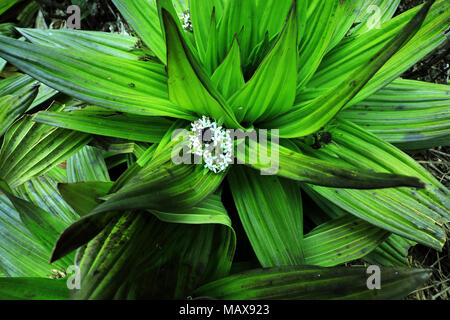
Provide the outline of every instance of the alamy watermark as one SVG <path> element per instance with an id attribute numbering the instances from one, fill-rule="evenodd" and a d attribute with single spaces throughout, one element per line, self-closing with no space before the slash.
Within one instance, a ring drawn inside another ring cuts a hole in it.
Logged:
<path id="1" fill-rule="evenodd" d="M 353 12 L 348 12 L 349 15 L 359 16 L 363 12 L 364 14 L 363 16 L 366 20 L 366 26 L 368 30 L 376 29 L 380 29 L 381 27 L 382 14 L 382 10 L 379 6 L 375 5 L 371 5 L 364 9 L 364 13 L 361 8 L 357 9 L 354 9 Z M 350 8 L 355 8 L 355 2 L 352 2 L 349 7 Z"/>
<path id="2" fill-rule="evenodd" d="M 72 5 L 67 8 L 66 13 L 71 15 L 66 19 L 66 24 L 67 28 L 74 29 L 81 29 L 81 10 L 79 6 L 75 5 Z"/>
<path id="3" fill-rule="evenodd" d="M 377 289 L 381 289 L 381 271 L 379 266 L 375 265 L 369 265 L 366 271 L 367 274 L 371 274 L 368 278 L 366 284 L 368 289 L 371 290 Z"/>
<path id="4" fill-rule="evenodd" d="M 72 290 L 77 289 L 77 290 L 81 289 L 81 277 L 80 270 L 79 266 L 74 265 L 70 265 L 67 269 L 66 273 L 68 277 L 66 282 L 67 286 L 68 289 Z"/>
<path id="5" fill-rule="evenodd" d="M 367 8 L 366 13 L 367 14 L 371 14 L 367 21 L 367 27 L 369 30 L 376 29 L 380 29 L 381 27 L 381 23 L 382 13 L 381 8 L 375 5 L 372 5 Z"/>

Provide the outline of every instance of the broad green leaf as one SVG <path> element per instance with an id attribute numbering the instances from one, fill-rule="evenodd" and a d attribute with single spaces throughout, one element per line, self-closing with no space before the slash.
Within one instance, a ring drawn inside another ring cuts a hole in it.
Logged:
<path id="1" fill-rule="evenodd" d="M 295 98 L 296 75 L 297 55 L 297 22 L 294 8 L 289 12 L 289 19 L 286 24 L 282 33 L 272 49 L 262 62 L 250 80 L 238 91 L 233 96 L 229 98 L 229 103 L 237 115 L 238 120 L 251 123 L 257 120 L 263 120 L 287 111 L 291 108 Z M 245 54 L 244 49 L 241 54 Z"/>
<path id="2" fill-rule="evenodd" d="M 38 177 L 34 177 L 23 184 L 14 189 L 14 194 L 19 197 L 34 204 L 35 206 L 39 207 L 68 225 L 78 218 L 78 214 L 74 212 L 70 206 L 64 200 L 59 192 L 56 180 L 52 179 L 45 175 Z"/>
<path id="3" fill-rule="evenodd" d="M 155 0 L 159 16 L 159 19 L 163 36 L 167 45 L 167 37 L 164 23 L 163 12 L 164 11 L 170 15 L 174 19 L 174 23 L 180 33 L 182 33 L 187 36 L 182 38 L 186 40 L 186 45 L 191 46 L 190 40 L 192 39 L 188 37 L 182 26 L 181 21 L 181 16 L 176 10 L 173 4 L 173 0 Z M 196 50 L 192 47 L 190 47 L 190 50 Z"/>
<path id="4" fill-rule="evenodd" d="M 209 78 L 190 51 L 175 22 L 173 17 L 164 9 L 162 9 L 162 15 L 165 29 L 168 53 L 167 68 L 169 96 L 170 100 L 185 109 L 196 113 L 200 115 L 208 115 L 213 117 L 216 121 L 225 123 L 228 128 L 239 128 L 240 126 L 236 120 L 232 111 L 228 109 L 225 101 L 215 89 Z"/>
<path id="5" fill-rule="evenodd" d="M 407 257 L 409 248 L 415 245 L 416 243 L 412 241 L 399 236 L 392 233 L 385 241 L 369 254 L 362 259 L 369 263 L 373 264 L 385 266 L 401 266 L 408 267 L 409 265 Z"/>
<path id="6" fill-rule="evenodd" d="M 36 86 L 38 82 L 34 79 L 27 75 L 23 74 L 17 74 L 17 75 L 9 77 L 0 81 L 0 96 L 11 95 L 16 95 L 32 87 Z M 51 98 L 56 95 L 57 91 L 41 83 L 40 82 L 38 93 L 31 105 L 24 111 L 28 111 Z"/>
<path id="7" fill-rule="evenodd" d="M 361 35 L 375 28 L 379 28 L 382 24 L 390 20 L 395 13 L 399 5 L 401 0 L 372 0 L 364 3 L 363 7 L 360 8 L 358 18 L 356 22 L 357 25 L 350 31 L 350 34 L 353 35 L 357 34 Z"/>
<path id="8" fill-rule="evenodd" d="M 67 161 L 67 169 L 68 183 L 80 182 L 95 181 L 106 182 L 110 181 L 108 170 L 107 170 L 105 161 L 100 150 L 96 148 L 89 146 L 85 146 L 71 157 Z"/>
<path id="9" fill-rule="evenodd" d="M 267 123 L 262 124 L 264 127 L 280 129 L 280 137 L 287 138 L 306 136 L 319 130 L 331 120 L 348 103 L 363 89 L 368 82 L 403 45 L 407 42 L 408 38 L 417 33 L 423 22 L 433 1 L 429 1 L 422 8 L 394 38 L 389 41 L 370 58 L 351 72 L 338 82 L 337 85 L 302 108 L 298 108 L 291 112 L 283 115 Z"/>
<path id="10" fill-rule="evenodd" d="M 81 150 L 67 161 L 68 179 L 69 183 L 59 184 L 58 187 L 63 197 L 81 217 L 81 218 L 70 225 L 60 234 L 52 251 L 51 261 L 56 261 L 94 238 L 118 214 L 108 214 L 92 216 L 88 213 L 103 201 L 99 199 L 108 194 L 114 183 L 110 181 L 104 158 L 98 149 L 87 146 Z"/>
<path id="11" fill-rule="evenodd" d="M 129 154 L 134 153 L 135 143 L 128 140 L 103 136 L 95 136 L 94 135 L 90 145 L 95 147 L 105 152 L 115 154 Z"/>
<path id="12" fill-rule="evenodd" d="M 12 37 L 14 36 L 16 32 L 15 29 L 15 24 L 13 23 L 0 23 L 0 35 L 2 35 Z"/>
<path id="13" fill-rule="evenodd" d="M 228 98 L 244 85 L 245 81 L 242 73 L 240 51 L 239 44 L 236 38 L 229 52 L 225 59 L 215 71 L 212 76 L 211 79 L 224 98 Z"/>
<path id="14" fill-rule="evenodd" d="M 69 299 L 70 291 L 67 286 L 67 279 L 62 279 L 58 280 L 54 279 L 36 278 L 25 277 L 21 278 L 10 278 L 0 277 L 0 300 L 65 300 Z"/>
<path id="15" fill-rule="evenodd" d="M 356 242 L 356 246 L 369 240 L 369 248 L 360 254 L 363 260 L 372 264 L 386 266 L 408 266 L 408 262 L 406 258 L 409 248 L 415 244 L 415 242 L 393 234 L 390 234 L 387 239 L 373 249 L 373 240 L 378 242 L 377 237 L 383 234 L 389 234 L 381 229 L 377 233 L 375 225 L 369 225 L 373 236 L 366 238 L 363 234 L 360 242 Z M 354 217 L 346 211 L 309 188 L 302 188 L 324 212 L 317 211 L 311 212 L 311 210 L 306 211 L 307 216 L 315 223 L 323 226 L 332 225 L 340 221 L 355 220 L 357 228 L 364 228 L 364 224 L 369 224 L 361 219 Z M 351 224 L 349 228 L 355 228 Z M 308 234 L 304 237 L 308 237 Z M 368 253 L 371 249 L 372 251 Z M 315 228 L 319 229 L 320 227 Z"/>
<path id="16" fill-rule="evenodd" d="M 425 183 L 425 189 L 420 190 L 409 188 L 382 189 L 374 190 L 334 189 L 308 185 L 302 187 L 310 188 L 346 211 L 377 226 L 409 239 L 440 250 L 445 240 L 444 232 L 440 226 L 450 220 L 448 195 L 449 191 L 428 172 L 411 158 L 396 148 L 353 124 L 341 120 L 333 123 L 329 130 L 332 135 L 333 142 L 320 149 L 316 150 L 303 145 L 301 150 L 322 159 L 339 163 L 345 162 L 357 168 L 369 168 L 381 172 L 388 172 L 416 177 Z M 367 146 L 370 146 L 370 152 L 367 152 Z"/>
<path id="17" fill-rule="evenodd" d="M 15 187 L 35 176 L 43 174 L 48 170 L 64 161 L 89 142 L 90 137 L 86 134 L 60 129 L 55 129 L 46 125 L 34 123 L 31 118 L 26 116 L 9 128 L 4 137 L 3 143 L 0 153 L 0 178 L 6 181 L 11 187 Z"/>
<path id="18" fill-rule="evenodd" d="M 17 18 L 19 25 L 31 25 L 35 20 L 35 16 L 39 10 L 40 8 L 39 4 L 35 1 L 25 1 L 22 8 L 19 7 L 21 11 L 18 13 Z"/>
<path id="19" fill-rule="evenodd" d="M 339 12 L 339 8 L 343 6 L 341 1 L 333 1 L 309 0 L 306 13 L 306 22 L 304 25 L 305 30 L 301 32 L 303 35 L 298 44 L 299 48 L 298 52 L 299 56 L 298 65 L 297 88 L 301 88 L 309 81 L 316 71 L 320 63 L 323 59 L 329 45 L 330 45 L 336 26 L 336 17 Z"/>
<path id="20" fill-rule="evenodd" d="M 406 36 L 405 29 L 411 19 L 434 1 L 430 1 L 424 6 L 416 7 L 401 14 L 384 24 L 379 29 L 375 28 L 357 37 L 353 36 L 344 41 L 327 55 L 314 77 L 307 87 L 315 88 L 324 87 L 338 90 L 341 85 L 355 70 L 368 63 L 377 56 L 380 51 L 390 42 L 399 37 Z M 445 31 L 448 27 L 450 20 L 449 16 L 450 4 L 446 1 L 437 1 L 432 7 L 415 35 L 409 38 L 405 43 L 382 67 L 355 97 L 348 103 L 346 108 L 363 100 L 395 79 L 427 55 L 445 42 L 446 38 Z M 302 100 L 303 93 L 299 91 L 297 96 Z"/>
<path id="21" fill-rule="evenodd" d="M 309 218 L 315 225 L 320 225 L 333 219 L 336 219 L 343 216 L 348 214 L 347 212 L 326 199 L 315 192 L 311 189 L 307 188 L 302 188 L 302 191 L 308 195 L 314 203 L 314 204 L 318 206 L 321 210 L 305 210 L 305 216 Z"/>
<path id="22" fill-rule="evenodd" d="M 121 189 L 127 183 L 139 173 L 143 167 L 147 166 L 156 156 L 162 152 L 169 151 L 164 149 L 169 145 L 170 149 L 170 142 L 175 139 L 176 141 L 176 136 L 173 131 L 183 127 L 187 125 L 180 120 L 173 123 L 162 138 L 159 144 L 139 146 L 139 144 L 135 144 L 136 147 L 134 152 L 133 152 L 136 156 L 136 162 L 129 166 L 127 170 L 121 174 L 121 176 L 115 181 L 114 185 L 111 190 L 111 193 L 114 193 Z M 160 166 L 164 161 L 159 163 Z"/>
<path id="23" fill-rule="evenodd" d="M 36 240 L 48 253 L 48 258 L 51 257 L 49 253 L 52 249 L 55 242 L 58 236 L 63 230 L 67 224 L 59 217 L 51 214 L 30 202 L 26 201 L 15 196 L 3 188 L 0 189 L 8 198 L 19 213 L 20 219 L 24 225 Z M 73 256 L 67 256 L 59 263 L 65 266 L 73 264 Z"/>
<path id="24" fill-rule="evenodd" d="M 351 102 L 347 107 L 365 99 L 378 90 L 385 86 L 393 80 L 400 76 L 407 70 L 440 46 L 445 43 L 447 38 L 445 32 L 450 22 L 449 14 L 450 10 L 450 4 L 446 1 L 436 1 L 419 31 L 386 63 Z"/>
<path id="25" fill-rule="evenodd" d="M 96 182 L 82 182 L 67 184 L 60 184 L 59 189 L 64 198 L 79 214 L 81 218 L 69 225 L 59 234 L 52 251 L 50 261 L 55 261 L 60 259 L 90 241 L 102 231 L 108 223 L 117 217 L 117 213 L 95 214 L 89 214 L 97 205 L 101 203 L 100 197 L 104 196 L 108 193 L 112 186 L 112 182 Z"/>
<path id="26" fill-rule="evenodd" d="M 161 62 L 166 63 L 166 49 L 163 35 L 161 31 L 161 25 L 159 19 L 158 11 L 154 3 L 149 0 L 113 0 L 114 4 L 137 34 L 142 40 L 155 54 L 159 58 Z"/>
<path id="27" fill-rule="evenodd" d="M 175 7 L 172 0 L 155 0 L 157 9 L 158 11 L 161 28 L 162 33 L 166 43 L 166 49 L 167 47 L 167 42 L 166 31 L 164 25 L 163 19 L 163 15 L 162 11 L 165 11 L 173 17 L 175 25 L 183 38 L 188 49 L 193 55 L 198 60 L 198 53 L 195 47 L 194 40 L 195 40 L 191 32 L 184 30 L 181 21 L 183 18 L 184 13 L 178 12 Z M 166 60 L 166 66 L 167 64 L 167 58 Z"/>
<path id="28" fill-rule="evenodd" d="M 213 10 L 210 20 L 211 20 L 209 28 L 209 35 L 207 43 L 204 56 L 203 65 L 208 75 L 211 75 L 217 68 L 220 63 L 220 59 L 218 49 L 218 39 L 217 20 L 215 10 Z"/>
<path id="29" fill-rule="evenodd" d="M 272 176 L 261 176 L 259 172 L 242 166 L 235 166 L 228 175 L 228 179 L 235 204 L 241 221 L 247 236 L 260 263 L 264 267 L 296 265 L 303 264 L 304 258 L 302 204 L 299 185 L 291 181 Z"/>
<path id="30" fill-rule="evenodd" d="M 176 12 L 180 14 L 186 12 L 184 11 L 189 10 L 190 0 L 172 0 L 173 6 L 176 11 Z M 218 0 L 218 1 L 220 4 L 222 0 Z"/>
<path id="31" fill-rule="evenodd" d="M 22 91 L 16 95 L 8 95 L 0 96 L 0 137 L 4 134 L 13 122 L 29 108 L 33 101 L 36 97 L 38 93 L 38 86 L 34 86 Z"/>
<path id="32" fill-rule="evenodd" d="M 169 158 L 168 162 L 162 164 L 150 165 L 144 168 L 133 178 L 115 193 L 108 196 L 105 202 L 98 206 L 92 213 L 97 213 L 120 210 L 133 209 L 178 210 L 194 206 L 206 197 L 214 192 L 224 178 L 224 174 L 217 174 L 210 172 L 204 174 L 203 167 L 196 165 L 174 165 Z"/>
<path id="33" fill-rule="evenodd" d="M 323 223 L 304 236 L 304 246 L 305 264 L 310 265 L 314 265 L 326 267 L 335 266 L 339 264 L 364 257 L 370 252 L 376 249 L 388 236 L 389 232 L 373 226 L 373 225 L 363 220 L 350 215 L 345 216 Z"/>
<path id="34" fill-rule="evenodd" d="M 18 28 L 18 31 L 28 40 L 33 43 L 44 45 L 54 48 L 68 49 L 86 52 L 107 54 L 111 56 L 133 60 L 137 60 L 145 58 L 145 53 L 139 47 L 139 39 L 131 36 L 119 34 L 94 31 L 88 31 L 69 29 L 55 30 L 51 29 L 47 30 Z"/>
<path id="35" fill-rule="evenodd" d="M 172 122 L 162 117 L 149 117 L 117 112 L 101 108 L 88 106 L 82 110 L 76 110 L 69 112 L 54 112 L 40 111 L 33 119 L 34 121 L 58 127 L 99 135 L 126 139 L 134 141 L 151 142 L 149 143 L 159 142 Z"/>
<path id="36" fill-rule="evenodd" d="M 114 182 L 107 182 L 92 181 L 88 182 L 64 183 L 58 183 L 58 189 L 64 199 L 81 217 L 86 215 L 102 202 L 100 198 L 108 194 L 109 190 L 113 187 Z"/>
<path id="37" fill-rule="evenodd" d="M 156 115 L 178 117 L 189 119 L 193 119 L 191 114 L 181 106 L 176 106 L 168 100 L 166 78 L 164 66 L 150 61 L 133 61 L 128 59 L 115 57 L 102 53 L 79 52 L 69 49 L 53 48 L 49 51 L 47 46 L 32 44 L 9 38 L 0 36 L 0 56 L 15 65 L 28 74 L 42 82 L 62 92 L 86 102 L 125 112 L 137 114 L 156 116 Z"/>
<path id="38" fill-rule="evenodd" d="M 264 269 L 257 269 L 233 275 L 227 277 L 205 285 L 195 291 L 195 297 L 209 297 L 217 299 L 232 300 L 242 299 L 247 300 L 292 299 L 306 299 L 310 300 L 335 299 L 341 300 L 346 299 L 400 299 L 404 297 L 432 276 L 430 270 L 384 267 L 380 268 L 381 280 L 381 289 L 371 290 L 367 288 L 368 275 L 365 267 L 342 267 L 326 268 L 311 266 L 296 266 L 294 267 L 283 267 Z"/>
<path id="39" fill-rule="evenodd" d="M 106 201 L 93 210 L 92 213 L 97 213 L 120 210 L 141 209 L 151 209 L 165 211 L 179 210 L 192 207 L 214 192 L 223 180 L 225 173 L 215 173 L 211 171 L 205 172 L 203 166 L 194 164 L 180 164 L 172 157 L 187 146 L 188 142 L 183 135 L 179 135 L 174 131 L 173 137 L 170 131 L 155 150 L 149 150 L 152 157 L 145 157 L 142 161 L 142 169 L 140 159 L 137 163 L 137 170 L 127 177 L 124 182 L 118 182 L 122 186 L 118 189 L 114 188 L 113 193 L 104 198 Z"/>
<path id="40" fill-rule="evenodd" d="M 131 212 L 122 216 L 116 223 L 106 229 L 95 239 L 89 243 L 80 260 L 81 280 L 83 284 L 80 290 L 74 293 L 74 299 L 130 299 L 149 298 L 181 299 L 191 295 L 193 290 L 201 284 L 227 275 L 231 266 L 234 250 L 234 236 L 228 227 L 213 224 L 195 225 L 161 222 L 151 214 L 145 213 Z M 130 268 L 137 268 L 140 272 L 130 273 Z"/>
<path id="41" fill-rule="evenodd" d="M 408 253 L 408 249 L 417 243 L 394 234 L 390 234 L 388 238 L 380 244 L 374 249 L 370 247 L 371 252 L 367 254 L 368 250 L 364 252 L 368 255 L 361 255 L 363 260 L 372 264 L 387 266 L 401 266 L 408 267 L 408 262 L 406 258 Z M 360 224 L 364 229 L 364 224 L 368 224 L 364 220 L 354 217 L 346 211 L 309 188 L 302 188 L 324 212 L 322 213 L 317 211 L 311 212 L 311 210 L 306 211 L 307 216 L 317 224 L 326 225 L 333 224 L 333 221 L 348 220 L 352 219 L 356 220 L 359 229 Z M 387 234 L 387 232 L 379 229 L 381 231 L 376 232 L 377 227 L 370 225 L 372 231 L 374 232 L 372 237 L 365 239 L 364 237 L 362 243 L 366 240 L 370 242 L 382 233 Z"/>
<path id="42" fill-rule="evenodd" d="M 341 41 L 348 33 L 350 29 L 354 24 L 357 19 L 362 8 L 367 1 L 361 0 L 355 0 L 353 1 L 336 1 L 337 3 L 336 12 L 332 21 L 334 23 L 335 27 L 331 40 L 326 49 L 326 52 L 330 51 L 334 47 L 341 42 Z"/>
<path id="43" fill-rule="evenodd" d="M 450 144 L 450 98 L 448 86 L 428 83 L 412 80 L 397 79 L 365 100 L 343 111 L 339 116 L 360 126 L 373 133 L 385 141 L 392 143 L 404 150 L 410 150 L 425 149 Z"/>
<path id="44" fill-rule="evenodd" d="M 211 35 L 207 32 L 210 30 L 211 22 L 211 16 L 214 9 L 215 17 L 220 17 L 223 10 L 223 5 L 222 0 L 202 1 L 204 0 L 191 0 L 189 6 L 193 29 L 200 60 L 204 62 L 205 60 L 206 49 L 208 44 L 208 40 Z"/>
<path id="45" fill-rule="evenodd" d="M 150 147 L 155 148 L 157 147 L 157 144 L 153 144 L 151 145 L 147 143 L 142 143 L 136 142 L 135 145 L 134 151 L 133 153 L 136 157 L 138 159 L 146 153 L 146 152 Z"/>
<path id="46" fill-rule="evenodd" d="M 128 168 L 130 165 L 129 159 L 134 159 L 132 155 L 129 153 L 126 154 L 113 154 L 105 155 L 105 162 L 108 169 L 109 170 L 111 170 L 121 165 L 122 164 L 127 164 Z"/>
<path id="47" fill-rule="evenodd" d="M 7 11 L 10 8 L 16 4 L 24 0 L 4 0 L 0 5 L 0 15 Z"/>
<path id="48" fill-rule="evenodd" d="M 105 213 L 99 213 L 97 214 L 90 214 L 83 217 L 65 229 L 60 235 L 55 245 L 52 255 L 51 261 L 56 261 L 77 248 L 85 244 L 99 234 L 107 225 L 110 222 L 116 218 L 117 214 Z M 148 210 L 162 222 L 188 224 L 220 224 L 229 227 L 231 231 L 231 221 L 218 195 L 212 195 L 194 207 L 177 212 L 167 212 L 155 210 Z M 64 187 L 70 191 L 74 191 L 87 198 L 88 193 L 85 195 L 80 192 L 77 185 L 68 184 Z M 93 197 L 86 202 L 86 208 L 90 205 L 95 206 L 94 203 L 99 201 L 97 197 Z M 91 187 L 87 183 L 86 187 Z"/>
<path id="49" fill-rule="evenodd" d="M 171 223 L 194 224 L 203 224 L 208 223 L 221 224 L 231 228 L 231 221 L 221 201 L 220 195 L 216 194 L 213 194 L 205 199 L 194 207 L 183 210 L 179 212 L 166 212 L 155 210 L 148 210 L 160 220 L 166 222 Z"/>
<path id="50" fill-rule="evenodd" d="M 246 158 L 246 153 L 237 151 L 237 156 L 239 163 L 245 163 L 251 167 L 265 172 L 265 174 L 275 174 L 283 177 L 301 182 L 309 183 L 320 186 L 339 188 L 371 189 L 378 188 L 387 188 L 399 186 L 409 186 L 419 188 L 424 188 L 423 184 L 418 178 L 398 174 L 390 174 L 382 172 L 374 172 L 367 168 L 361 169 L 357 169 L 353 166 L 341 162 L 337 162 L 329 159 L 323 160 L 319 158 L 303 154 L 280 145 L 272 144 L 270 148 L 262 144 L 256 144 L 256 146 L 246 146 L 249 156 Z M 253 159 L 252 154 L 258 158 Z"/>
<path id="51" fill-rule="evenodd" d="M 254 0 L 244 0 L 242 1 L 226 1 L 225 4 L 222 17 L 218 22 L 218 45 L 217 50 L 219 57 L 219 61 L 223 61 L 226 55 L 229 51 L 236 36 L 238 36 L 244 65 L 246 65 L 246 60 L 252 47 L 252 35 L 255 21 L 254 20 L 255 7 Z"/>
<path id="52" fill-rule="evenodd" d="M 245 71 L 247 77 L 251 77 L 255 72 L 267 55 L 271 48 L 273 48 L 279 36 L 277 35 L 270 37 L 267 31 L 261 41 L 254 46 L 249 56 L 248 60 L 249 66 L 243 67 Z"/>
<path id="53" fill-rule="evenodd" d="M 292 8 L 294 1 L 260 0 L 256 0 L 256 5 L 255 5 L 257 13 L 254 18 L 257 23 L 258 24 L 253 26 L 255 32 L 258 40 L 263 39 L 267 31 L 270 38 L 279 34 L 282 30 L 284 26 L 289 15 L 289 10 Z"/>
<path id="54" fill-rule="evenodd" d="M 46 176 L 59 182 L 59 183 L 63 183 L 67 182 L 67 174 L 66 169 L 64 165 L 64 163 L 63 163 L 58 166 L 52 168 L 45 173 Z"/>
<path id="55" fill-rule="evenodd" d="M 23 224 L 20 218 L 20 214 L 6 196 L 3 193 L 0 197 L 0 269 L 5 276 L 14 277 L 48 277 L 51 273 L 51 269 L 56 267 L 49 264 L 49 252 L 43 248 Z"/>
<path id="56" fill-rule="evenodd" d="M 156 149 L 158 149 L 159 144 L 154 144 L 150 146 L 144 146 L 136 148 L 134 154 L 137 158 L 135 163 L 128 167 L 126 171 L 122 173 L 120 177 L 115 181 L 114 185 L 111 190 L 111 193 L 117 192 L 119 190 L 128 182 L 134 177 L 136 176 L 138 172 L 152 160 L 155 154 Z"/>

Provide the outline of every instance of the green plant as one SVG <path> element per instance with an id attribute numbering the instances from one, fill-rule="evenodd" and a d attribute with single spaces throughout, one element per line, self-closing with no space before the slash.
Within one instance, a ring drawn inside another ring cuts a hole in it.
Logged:
<path id="1" fill-rule="evenodd" d="M 6 1 L 2 1 L 2 3 L 0 5 L 0 15 L 2 14 L 12 7 L 16 4 L 24 0 L 4 0 Z"/>
<path id="2" fill-rule="evenodd" d="M 56 240 L 50 259 L 67 267 L 67 255 L 78 249 L 74 264 L 80 267 L 82 286 L 71 295 L 79 299 L 184 298 L 188 296 L 228 298 L 398 298 L 407 294 L 429 276 L 429 271 L 395 267 L 405 264 L 401 251 L 416 242 L 440 250 L 446 240 L 442 224 L 449 221 L 448 190 L 416 162 L 391 143 L 405 149 L 448 143 L 448 87 L 395 78 L 445 41 L 450 5 L 447 1 L 429 1 L 392 19 L 398 1 L 274 1 L 191 0 L 188 12 L 184 1 L 160 1 L 112 0 L 136 33 L 136 37 L 87 31 L 18 29 L 28 42 L 0 36 L 0 56 L 34 78 L 66 95 L 63 104 L 54 103 L 49 109 L 10 123 L 28 109 L 33 100 L 28 91 L 12 90 L 0 102 L 9 114 L 2 126 L 8 127 L 0 153 L 0 175 L 5 202 L 23 218 L 8 225 L 10 229 L 20 220 L 40 244 L 45 255 Z M 263 161 L 230 167 L 218 174 L 194 164 L 174 164 L 172 154 L 180 145 L 180 136 L 172 135 L 175 129 L 183 128 L 204 115 L 229 129 L 279 129 L 279 143 L 249 145 L 248 151 L 278 151 L 279 167 L 276 175 L 263 176 L 257 171 L 269 168 Z M 77 214 L 65 223 L 57 212 L 55 218 L 32 197 L 26 198 L 20 190 L 43 174 L 59 182 L 57 192 L 48 188 L 44 195 L 61 196 Z M 14 265 L 19 257 L 0 255 L 0 269 L 6 275 L 17 275 L 18 288 L 12 278 L 1 278 L 0 297 L 25 297 L 21 288 L 35 287 L 47 299 L 47 285 L 65 287 L 65 281 L 45 280 L 25 272 L 13 274 L 4 264 Z M 245 233 L 259 262 L 241 265 L 233 261 L 237 237 L 221 198 L 223 188 L 229 188 Z M 365 268 L 335 266 L 359 258 L 383 264 L 381 292 L 367 290 Z M 366 9 L 375 4 L 381 8 L 381 28 L 374 29 Z M 112 182 L 108 170 L 125 163 L 127 168 Z M 308 233 L 303 232 L 303 213 L 318 225 Z M 303 208 L 301 190 L 321 208 Z M 27 92 L 27 106 L 15 103 Z M 402 121 L 382 121 L 386 114 Z M 393 97 L 380 106 L 388 90 Z M 56 166 L 67 159 L 67 171 Z"/>

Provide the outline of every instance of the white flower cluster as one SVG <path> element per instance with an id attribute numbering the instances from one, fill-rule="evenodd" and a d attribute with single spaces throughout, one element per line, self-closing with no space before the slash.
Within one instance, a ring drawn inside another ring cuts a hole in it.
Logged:
<path id="1" fill-rule="evenodd" d="M 183 14 L 181 18 L 182 22 L 183 22 L 182 27 L 185 30 L 191 32 L 193 31 L 192 23 L 191 19 L 190 12 L 189 10 L 186 10 Z"/>
<path id="2" fill-rule="evenodd" d="M 205 168 L 207 168 L 215 173 L 219 173 L 223 171 L 233 162 L 232 158 L 233 152 L 233 142 L 229 133 L 222 126 L 218 126 L 216 122 L 212 121 L 207 117 L 203 116 L 202 118 L 192 123 L 191 124 L 191 131 L 189 137 L 189 147 L 194 154 L 203 158 Z"/>

